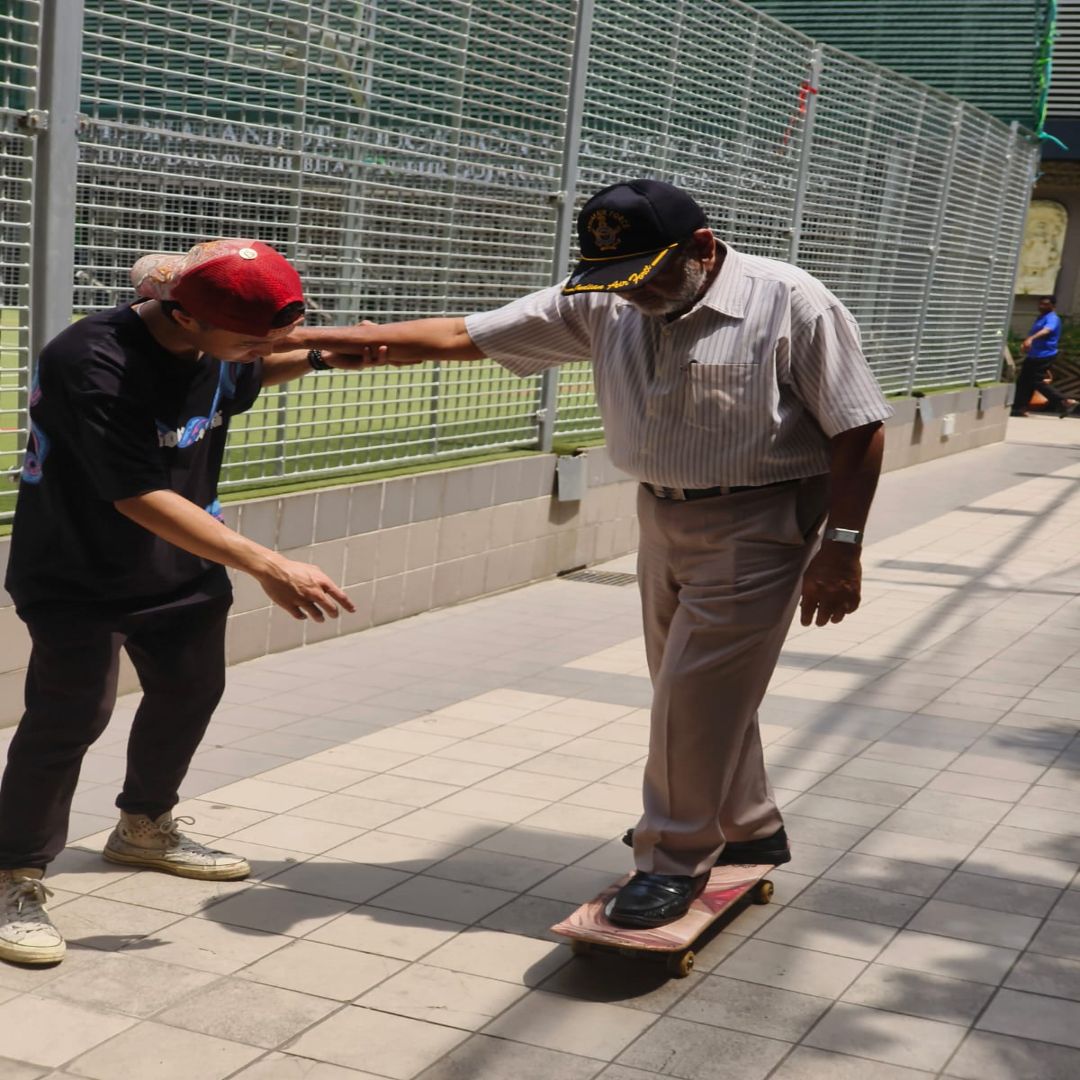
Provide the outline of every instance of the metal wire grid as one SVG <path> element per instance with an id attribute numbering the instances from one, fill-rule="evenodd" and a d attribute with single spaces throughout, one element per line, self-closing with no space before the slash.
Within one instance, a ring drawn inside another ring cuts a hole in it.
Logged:
<path id="1" fill-rule="evenodd" d="M 278 0 L 258 5 L 220 0 L 90 0 L 87 12 L 82 153 L 79 192 L 79 309 L 90 309 L 128 296 L 127 269 L 139 252 L 185 246 L 209 235 L 252 235 L 278 246 L 302 271 L 315 317 L 342 322 L 366 316 L 381 321 L 489 308 L 550 281 L 555 218 L 551 197 L 559 184 L 574 6 L 571 0 L 384 0 L 379 4 Z M 225 484 L 342 471 L 361 466 L 535 442 L 539 380 L 519 380 L 494 364 L 442 370 L 432 365 L 353 378 L 321 376 L 267 395 L 236 427 L 225 475 Z"/>
<path id="2" fill-rule="evenodd" d="M 37 28 L 39 11 L 37 2 L 9 3 L 0 15 L 0 486 L 0 520 L 14 504 L 14 488 L 8 485 L 17 478 L 21 452 L 26 440 L 29 372 L 29 274 L 32 191 L 32 137 L 26 133 L 23 117 L 36 106 Z"/>
<path id="3" fill-rule="evenodd" d="M 389 319 L 486 309 L 550 281 L 576 0 L 262 0 L 87 0 L 75 306 L 82 312 L 127 298 L 129 264 L 146 249 L 184 247 L 210 235 L 247 234 L 275 244 L 301 267 L 317 320 Z M 1012 258 L 985 260 L 995 241 L 1006 254 L 1017 250 L 1036 150 L 972 109 L 961 115 L 954 184 L 945 192 L 952 100 L 862 61 L 825 47 L 812 140 L 804 146 L 813 42 L 734 0 L 677 0 L 659 21 L 646 0 L 599 0 L 588 68 L 576 203 L 604 183 L 630 174 L 663 176 L 698 193 L 719 233 L 745 250 L 783 259 L 792 249 L 800 166 L 805 172 L 798 261 L 831 285 L 859 316 L 872 365 L 886 390 L 993 377 L 1012 288 Z M 469 364 L 316 377 L 265 395 L 234 433 L 225 475 L 227 485 L 315 475 L 502 446 L 535 445 L 538 380 L 518 380 L 490 364 Z M 4 249 L 5 272 L 25 281 L 29 154 L 9 95 L 1 104 L 5 173 L 21 195 L 5 206 L 5 233 L 24 246 Z M 557 432 L 578 435 L 600 432 L 588 365 L 574 363 L 561 369 Z M 36 3 L 22 3 L 0 26 L 21 51 L 19 90 L 33 66 L 22 40 L 36 23 Z M 26 351 L 7 348 L 17 394 L 25 398 Z M 26 284 L 12 308 L 24 342 Z M 970 327 L 957 325 L 957 309 L 970 312 Z"/>

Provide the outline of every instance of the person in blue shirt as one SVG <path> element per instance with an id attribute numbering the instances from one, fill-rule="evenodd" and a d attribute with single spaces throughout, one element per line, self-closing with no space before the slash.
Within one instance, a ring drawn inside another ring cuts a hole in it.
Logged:
<path id="1" fill-rule="evenodd" d="M 1025 354 L 1017 384 L 1011 415 L 1025 417 L 1033 394 L 1036 390 L 1048 401 L 1048 411 L 1055 411 L 1063 417 L 1076 407 L 1078 401 L 1063 396 L 1048 379 L 1050 368 L 1057 356 L 1062 323 L 1060 316 L 1055 312 L 1056 296 L 1042 296 L 1038 302 L 1039 316 L 1033 324 L 1028 336 L 1021 344 L 1021 351 Z"/>

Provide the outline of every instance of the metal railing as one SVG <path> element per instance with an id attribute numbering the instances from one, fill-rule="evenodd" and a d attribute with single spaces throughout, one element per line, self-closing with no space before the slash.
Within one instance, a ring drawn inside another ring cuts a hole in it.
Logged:
<path id="1" fill-rule="evenodd" d="M 273 243 L 302 270 L 313 321 L 389 320 L 487 309 L 560 279 L 571 261 L 573 214 L 593 189 L 632 174 L 672 179 L 698 195 L 720 236 L 749 252 L 796 261 L 831 286 L 859 318 L 870 363 L 887 392 L 994 379 L 1012 294 L 1013 273 L 1036 155 L 1029 137 L 946 95 L 814 41 L 735 0 L 676 0 L 658 20 L 654 3 L 638 0 L 10 0 L 0 18 L 0 147 L 5 200 L 0 252 L 4 293 L 0 343 L 0 472 L 15 475 L 24 432 L 33 349 L 77 315 L 130 299 L 129 266 L 146 250 L 180 250 L 213 235 L 247 235 Z M 319 477 L 504 448 L 550 446 L 553 436 L 581 437 L 601 430 L 587 363 L 570 364 L 544 378 L 520 380 L 493 363 L 316 376 L 268 392 L 234 426 L 223 478 L 226 487 Z M 65 161 L 78 148 L 70 182 L 75 198 L 63 198 Z M 30 189 L 33 156 L 51 163 Z M 66 52 L 36 75 L 38 47 L 44 56 Z M 0 494 L 0 520 L 11 500 Z"/>

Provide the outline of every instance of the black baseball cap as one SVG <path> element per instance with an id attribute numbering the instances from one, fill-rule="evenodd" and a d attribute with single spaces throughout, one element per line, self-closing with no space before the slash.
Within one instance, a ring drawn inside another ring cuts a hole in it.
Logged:
<path id="1" fill-rule="evenodd" d="M 689 194 L 668 183 L 650 179 L 639 179 L 612 185 L 600 191 L 586 202 L 578 217 L 578 231 L 581 257 L 563 289 L 564 295 L 588 292 L 627 292 L 642 286 L 663 264 L 666 257 L 697 230 L 707 226 L 707 218 L 703 210 Z"/>

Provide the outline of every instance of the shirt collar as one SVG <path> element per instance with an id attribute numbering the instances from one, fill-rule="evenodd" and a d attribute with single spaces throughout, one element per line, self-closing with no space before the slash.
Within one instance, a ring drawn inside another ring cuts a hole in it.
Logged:
<path id="1" fill-rule="evenodd" d="M 731 245 L 717 240 L 718 248 L 723 249 L 724 257 L 720 270 L 697 306 L 707 306 L 722 314 L 736 318 L 745 318 L 750 281 L 745 272 L 742 257 Z"/>

